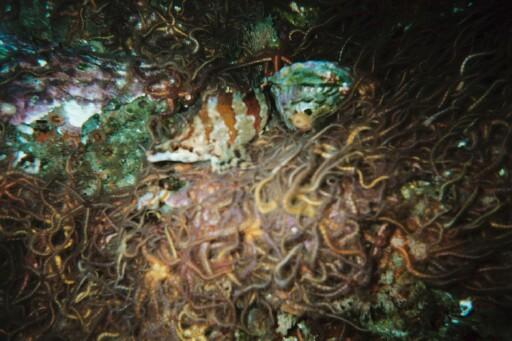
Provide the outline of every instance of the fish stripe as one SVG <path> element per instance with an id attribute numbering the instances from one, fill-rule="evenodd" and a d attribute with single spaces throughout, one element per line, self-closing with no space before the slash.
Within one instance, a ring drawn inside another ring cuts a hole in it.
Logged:
<path id="1" fill-rule="evenodd" d="M 254 118 L 254 127 L 257 133 L 260 132 L 260 126 L 261 122 L 260 111 L 261 109 L 260 104 L 258 100 L 253 91 L 252 91 L 245 96 L 244 95 L 243 101 L 245 104 L 247 108 L 247 115 L 255 117 Z"/>
<path id="2" fill-rule="evenodd" d="M 191 138 L 194 133 L 196 128 L 194 123 L 193 125 L 193 123 L 187 126 L 187 130 L 184 132 L 179 136 L 178 136 L 176 140 L 182 143 L 183 142 L 187 141 L 190 137 Z"/>
<path id="3" fill-rule="evenodd" d="M 210 134 L 213 129 L 213 125 L 208 111 L 208 107 L 206 103 L 204 104 L 203 104 L 198 114 L 201 121 L 204 127 L 206 142 L 209 143 L 210 141 Z"/>
<path id="4" fill-rule="evenodd" d="M 236 122 L 235 113 L 232 107 L 233 94 L 229 93 L 228 93 L 218 95 L 218 100 L 216 109 L 219 114 L 220 115 L 229 131 L 229 143 L 234 144 L 237 135 L 237 131 L 235 126 Z"/>

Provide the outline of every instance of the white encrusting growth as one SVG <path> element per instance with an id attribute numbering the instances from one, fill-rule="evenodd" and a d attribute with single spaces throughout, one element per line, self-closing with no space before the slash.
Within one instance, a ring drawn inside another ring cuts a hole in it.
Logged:
<path id="1" fill-rule="evenodd" d="M 31 174 L 37 174 L 40 172 L 41 166 L 41 160 L 37 159 L 38 158 L 31 160 L 26 153 L 22 151 L 18 151 L 15 155 L 15 160 L 14 158 L 13 165 L 14 167 L 18 167 L 24 170 L 26 173 Z"/>
<path id="2" fill-rule="evenodd" d="M 68 124 L 74 127 L 80 127 L 93 115 L 101 111 L 101 105 L 98 103 L 79 103 L 75 100 L 70 100 L 70 101 L 63 103 L 61 113 L 65 118 Z"/>

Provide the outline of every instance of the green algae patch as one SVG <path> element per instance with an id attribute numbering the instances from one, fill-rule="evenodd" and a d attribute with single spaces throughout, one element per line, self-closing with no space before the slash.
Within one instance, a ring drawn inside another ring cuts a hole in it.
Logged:
<path id="1" fill-rule="evenodd" d="M 82 126 L 81 133 L 63 130 L 52 122 L 51 115 L 27 124 L 23 123 L 17 126 L 6 124 L 3 134 L 3 146 L 0 157 L 10 162 L 14 168 L 45 179 L 74 179 L 79 190 L 86 197 L 102 192 L 111 192 L 135 185 L 145 162 L 145 150 L 151 146 L 152 138 L 148 128 L 151 115 L 160 113 L 162 105 L 145 97 L 139 97 L 126 104 L 112 102 L 105 106 L 102 113 L 91 116 Z"/>
<path id="2" fill-rule="evenodd" d="M 22 124 L 18 126 L 6 125 L 5 128 L 4 147 L 2 148 L 1 155 L 6 158 L 10 159 L 14 168 L 33 175 L 37 175 L 43 178 L 63 178 L 67 159 L 73 154 L 73 140 L 68 136 L 59 135 L 54 127 L 45 120 L 38 120 L 30 124 Z"/>
<path id="3" fill-rule="evenodd" d="M 269 49 L 275 49 L 279 48 L 279 38 L 272 19 L 270 16 L 256 22 L 244 31 L 243 40 L 243 45 L 249 54 L 249 55 L 256 54 L 264 50 Z"/>
<path id="4" fill-rule="evenodd" d="M 150 133 L 147 127 L 151 115 L 159 111 L 160 105 L 146 97 L 140 97 L 125 105 L 111 103 L 101 115 L 94 115 L 83 125 L 81 140 L 84 145 L 84 156 L 80 168 L 83 175 L 81 185 L 85 194 L 90 195 L 99 190 L 109 192 L 135 185 L 141 173 L 145 159 L 145 151 L 152 142 Z"/>

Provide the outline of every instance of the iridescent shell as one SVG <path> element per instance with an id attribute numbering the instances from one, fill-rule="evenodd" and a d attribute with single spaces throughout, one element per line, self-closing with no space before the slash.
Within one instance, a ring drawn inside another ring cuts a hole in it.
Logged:
<path id="1" fill-rule="evenodd" d="M 160 145 L 156 146 L 155 150 L 147 155 L 150 162 L 171 161 L 188 163 L 202 161 L 210 161 L 214 170 L 220 171 L 235 165 L 244 158 L 245 146 L 259 134 L 266 125 L 268 118 L 268 108 L 264 94 L 257 89 L 248 93 L 222 91 L 206 97 L 202 102 L 195 113 L 192 121 L 180 135 Z"/>
<path id="2" fill-rule="evenodd" d="M 114 99 L 119 102 L 127 103 L 144 94 L 144 79 L 132 72 L 132 63 L 124 60 L 115 61 L 84 53 L 79 53 L 57 48 L 52 45 L 41 46 L 31 45 L 19 40 L 15 37 L 0 32 L 0 121 L 9 121 L 12 125 L 29 124 L 46 118 L 48 114 L 57 113 L 62 116 L 64 121 L 58 130 L 62 132 L 75 132 L 80 130 L 82 124 L 91 116 L 102 111 L 102 107 Z"/>
<path id="3" fill-rule="evenodd" d="M 335 112 L 339 107 L 351 87 L 352 81 L 348 69 L 331 62 L 323 61 L 306 61 L 292 64 L 284 67 L 278 72 L 267 79 L 275 102 L 276 108 L 287 127 L 293 130 L 307 131 L 311 129 L 315 120 Z"/>

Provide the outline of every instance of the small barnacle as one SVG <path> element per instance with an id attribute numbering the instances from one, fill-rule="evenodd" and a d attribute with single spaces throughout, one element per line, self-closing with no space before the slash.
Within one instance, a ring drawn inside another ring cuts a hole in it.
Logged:
<path id="1" fill-rule="evenodd" d="M 91 141 L 95 143 L 100 143 L 105 141 L 106 140 L 106 136 L 105 132 L 101 129 L 95 129 L 90 133 Z"/>
<path id="2" fill-rule="evenodd" d="M 37 120 L 33 123 L 33 127 L 36 132 L 41 132 L 46 133 L 50 131 L 51 130 L 48 124 L 48 121 L 46 120 Z"/>
<path id="3" fill-rule="evenodd" d="M 64 124 L 65 122 L 65 118 L 59 113 L 55 111 L 51 111 L 53 112 L 48 113 L 48 118 L 47 118 L 49 123 L 54 126 L 60 126 Z"/>
<path id="4" fill-rule="evenodd" d="M 102 154 L 103 156 L 109 158 L 107 157 L 111 157 L 114 153 L 113 149 L 110 147 L 108 146 L 102 150 Z"/>
<path id="5" fill-rule="evenodd" d="M 40 143 L 49 142 L 47 141 L 55 137 L 55 132 L 53 131 L 37 131 L 34 135 L 34 141 Z"/>

